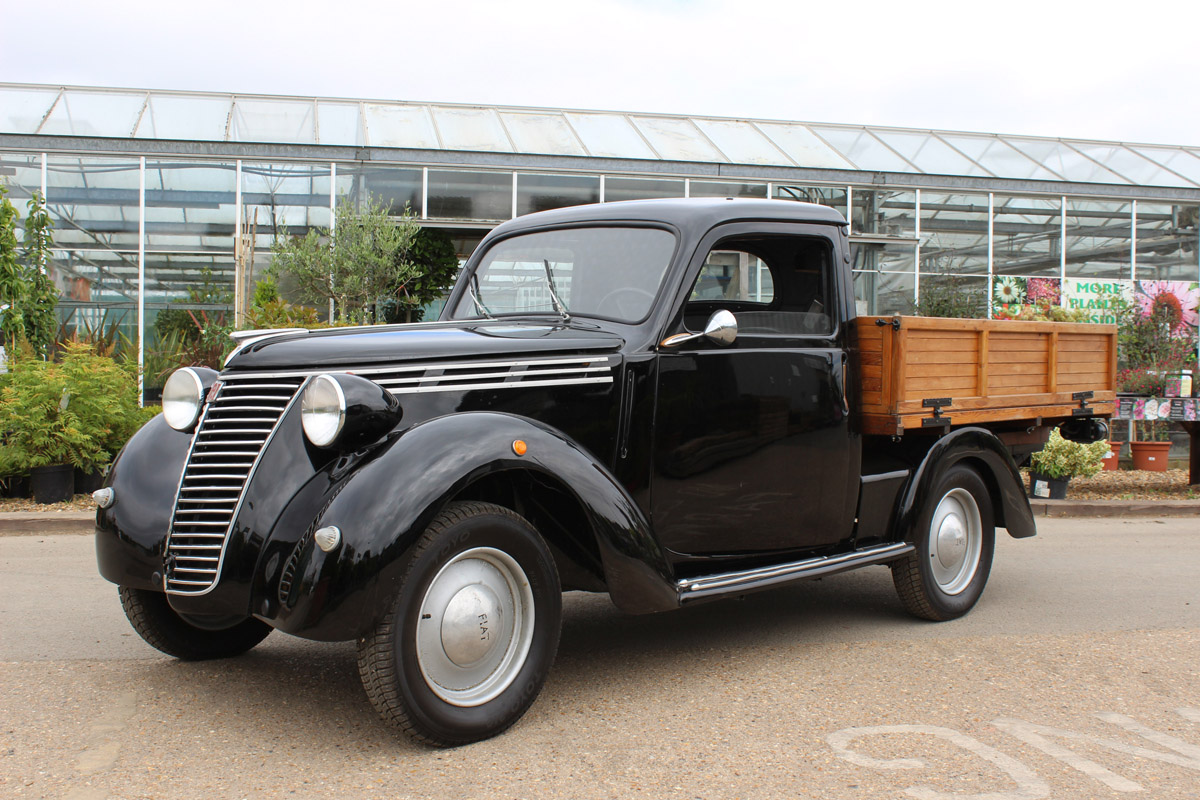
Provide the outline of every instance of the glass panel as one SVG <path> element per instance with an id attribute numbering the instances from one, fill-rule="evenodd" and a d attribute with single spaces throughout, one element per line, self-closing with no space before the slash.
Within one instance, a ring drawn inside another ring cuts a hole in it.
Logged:
<path id="1" fill-rule="evenodd" d="M 205 254 L 225 254 L 229 261 L 222 269 L 232 269 L 236 207 L 236 168 L 234 163 L 147 160 L 146 175 L 147 251 Z"/>
<path id="2" fill-rule="evenodd" d="M 1198 254 L 1197 225 L 1200 207 L 1193 205 L 1173 205 L 1139 202 L 1137 208 L 1137 253 L 1136 274 L 1137 280 L 1164 280 L 1197 282 L 1200 278 L 1200 258 Z"/>
<path id="3" fill-rule="evenodd" d="M 873 133 L 925 173 L 950 175 L 989 176 L 988 172 L 933 135 L 928 133 L 901 131 L 887 131 L 875 129 Z"/>
<path id="4" fill-rule="evenodd" d="M 230 141 L 261 142 L 315 143 L 314 120 L 314 106 L 313 102 L 235 99 L 230 132 Z"/>
<path id="5" fill-rule="evenodd" d="M 1139 145 L 1129 147 L 1136 152 L 1149 158 L 1186 178 L 1194 183 L 1200 183 L 1200 157 L 1182 148 L 1157 147 L 1144 145 Z"/>
<path id="6" fill-rule="evenodd" d="M 692 180 L 689 185 L 689 197 L 739 197 L 766 198 L 767 184 L 745 183 L 730 183 Z"/>
<path id="7" fill-rule="evenodd" d="M 994 199 L 995 216 L 994 223 L 994 272 L 998 274 L 1044 276 L 1060 276 L 1061 220 L 1061 202 L 1059 198 L 1035 197 L 1012 197 L 996 195 Z"/>
<path id="8" fill-rule="evenodd" d="M 704 138 L 690 120 L 639 116 L 631 118 L 660 158 L 670 160 L 713 162 L 723 162 L 728 160 Z"/>
<path id="9" fill-rule="evenodd" d="M 305 235 L 311 227 L 329 227 L 329 209 L 330 168 L 324 164 L 268 164 L 244 162 L 242 170 L 243 236 L 253 236 L 256 249 L 269 250 L 274 237 L 285 227 L 290 235 Z M 261 271 L 256 257 L 256 272 Z"/>
<path id="10" fill-rule="evenodd" d="M 756 126 L 787 154 L 798 166 L 843 169 L 856 169 L 855 165 L 851 163 L 806 127 L 798 124 L 758 122 Z"/>
<path id="11" fill-rule="evenodd" d="M 518 194 L 517 199 L 517 214 L 522 215 L 534 212 L 569 206 L 599 202 L 600 176 L 521 174 L 517 175 Z"/>
<path id="12" fill-rule="evenodd" d="M 1066 276 L 1071 277 L 1085 277 L 1115 279 L 1131 279 L 1131 204 L 1126 202 L 1082 200 L 1068 198 L 1066 222 Z"/>
<path id="13" fill-rule="evenodd" d="M 495 112 L 491 109 L 457 108 L 435 107 L 430 108 L 444 149 L 458 150 L 511 152 L 513 148 Z"/>
<path id="14" fill-rule="evenodd" d="M 844 216 L 848 218 L 847 197 L 847 187 L 808 186 L 785 184 L 777 184 L 773 186 L 775 198 L 785 199 L 820 204 L 836 209 Z"/>
<path id="15" fill-rule="evenodd" d="M 7 198 L 15 205 L 20 206 L 29 199 L 34 191 L 40 191 L 41 181 L 41 163 L 39 155 L 0 153 L 0 181 L 8 190 Z M 23 206 L 18 209 L 24 213 Z M 18 230 L 18 238 L 22 234 Z"/>
<path id="16" fill-rule="evenodd" d="M 695 119 L 694 122 L 709 139 L 734 163 L 753 164 L 790 165 L 790 160 L 773 144 L 749 122 L 729 120 Z"/>
<path id="17" fill-rule="evenodd" d="M 597 114 L 568 112 L 565 115 L 582 140 L 584 145 L 592 156 L 603 157 L 651 159 L 657 157 L 625 116 L 614 114 Z"/>
<path id="18" fill-rule="evenodd" d="M 1119 184 L 1127 184 L 1129 181 L 1107 169 L 1064 144 L 1054 141 L 1013 137 L 1006 137 L 1005 141 L 1064 178 L 1071 181 Z"/>
<path id="19" fill-rule="evenodd" d="M 914 191 L 870 190 L 855 188 L 852 194 L 853 209 L 852 234 L 868 234 L 915 238 L 915 222 L 916 196 Z"/>
<path id="20" fill-rule="evenodd" d="M 0 131 L 22 134 L 34 134 L 59 94 L 59 89 L 0 88 Z"/>
<path id="21" fill-rule="evenodd" d="M 109 250 L 137 252 L 139 243 L 139 188 L 140 166 L 136 158 L 48 156 L 47 165 L 47 204 L 55 226 L 54 239 L 59 246 L 90 250 Z"/>
<path id="22" fill-rule="evenodd" d="M 714 250 L 708 254 L 689 296 L 689 301 L 729 301 L 767 305 L 774 299 L 774 282 L 770 271 L 761 259 L 749 253 L 735 250 Z"/>
<path id="23" fill-rule="evenodd" d="M 987 318 L 988 280 L 986 276 L 978 277 L 971 277 L 955 275 L 921 275 L 918 289 L 922 299 L 921 306 L 925 313 L 937 313 L 940 299 L 947 305 L 953 304 L 955 308 L 973 309 L 976 318 Z"/>
<path id="24" fill-rule="evenodd" d="M 352 182 L 348 189 L 342 190 L 339 182 L 339 197 L 344 193 L 357 203 L 364 201 L 367 192 L 374 200 L 389 203 L 389 213 L 395 216 L 403 215 L 406 205 L 412 214 L 419 216 L 422 211 L 422 173 L 420 169 L 392 167 L 346 167 L 347 176 L 343 176 L 341 165 L 337 173 L 340 181 L 344 177 L 351 178 Z M 431 172 L 431 186 L 433 180 Z"/>
<path id="25" fill-rule="evenodd" d="M 1172 186 L 1194 188 L 1196 184 L 1165 169 L 1129 148 L 1122 145 L 1114 145 L 1102 143 L 1072 142 L 1072 146 L 1107 166 L 1124 177 L 1141 185 Z"/>
<path id="26" fill-rule="evenodd" d="M 643 179 L 612 177 L 608 177 L 605 182 L 605 202 L 642 199 L 683 197 L 685 193 L 685 184 L 683 180 L 660 179 Z"/>
<path id="27" fill-rule="evenodd" d="M 940 137 L 994 174 L 999 177 L 1062 180 L 1062 178 L 994 136 L 963 134 L 950 134 L 940 133 Z"/>
<path id="28" fill-rule="evenodd" d="M 879 315 L 908 314 L 912 312 L 914 301 L 915 278 L 912 274 L 898 273 L 883 273 L 871 271 L 855 271 L 854 279 L 857 313 L 864 315 Z"/>
<path id="29" fill-rule="evenodd" d="M 144 138 L 224 141 L 230 114 L 232 97 L 182 96 L 152 94 L 134 136 Z"/>
<path id="30" fill-rule="evenodd" d="M 905 172 L 913 172 L 915 168 L 889 149 L 864 129 L 826 127 L 813 125 L 812 130 L 840 152 L 859 169 Z"/>
<path id="31" fill-rule="evenodd" d="M 136 93 L 67 91 L 47 119 L 39 133 L 49 135 L 62 135 L 116 137 L 126 138 L 131 136 L 146 99 L 145 93 Z"/>
<path id="32" fill-rule="evenodd" d="M 359 105 L 353 103 L 317 102 L 317 141 L 322 144 L 356 146 L 360 146 L 364 144 L 360 122 Z"/>
<path id="33" fill-rule="evenodd" d="M 475 294 L 467 293 L 455 308 L 455 318 L 477 318 L 484 315 L 525 314 L 557 315 L 555 297 L 573 314 L 633 322 L 644 318 L 650 310 L 674 250 L 675 238 L 670 232 L 649 228 L 572 228 L 519 235 L 497 242 L 486 254 L 470 280 Z"/>
<path id="34" fill-rule="evenodd" d="M 867 270 L 901 272 L 914 272 L 915 245 L 899 243 L 861 242 L 851 239 L 851 262 L 853 270 Z"/>
<path id="35" fill-rule="evenodd" d="M 423 149 L 437 149 L 441 147 L 427 109 L 422 106 L 390 105 L 368 103 L 363 106 L 366 128 L 366 143 L 374 147 L 399 147 Z"/>
<path id="36" fill-rule="evenodd" d="M 988 224 L 988 195 L 939 194 L 923 190 L 921 197 L 921 230 L 920 271 L 924 273 L 987 274 Z"/>
<path id="37" fill-rule="evenodd" d="M 430 218 L 496 221 L 509 219 L 512 214 L 512 174 L 507 172 L 477 172 L 430 170 L 428 194 Z"/>
<path id="38" fill-rule="evenodd" d="M 558 114 L 538 114 L 518 112 L 500 112 L 500 116 L 515 145 L 518 152 L 563 155 L 586 155 L 584 149 L 562 115 Z"/>

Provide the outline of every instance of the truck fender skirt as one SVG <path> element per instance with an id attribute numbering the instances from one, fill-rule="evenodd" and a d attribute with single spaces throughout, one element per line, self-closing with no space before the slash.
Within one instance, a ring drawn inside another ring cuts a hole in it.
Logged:
<path id="1" fill-rule="evenodd" d="M 916 469 L 900 502 L 894 538 L 898 541 L 910 536 L 917 517 L 925 506 L 940 478 L 951 466 L 964 461 L 977 470 L 991 490 L 997 526 L 1005 527 L 1013 538 L 1026 538 L 1037 534 L 1034 518 L 1016 466 L 1007 450 L 994 434 L 984 428 L 966 427 L 952 431 L 939 439 L 928 451 Z"/>
<path id="2" fill-rule="evenodd" d="M 160 413 L 134 435 L 115 459 L 104 484 L 114 489 L 116 501 L 111 507 L 97 510 L 95 541 L 99 571 L 105 579 L 126 587 L 162 591 L 163 552 L 180 479 L 192 437 L 170 428 Z"/>
<path id="3" fill-rule="evenodd" d="M 316 550 L 305 565 L 296 604 L 268 622 L 284 630 L 313 639 L 344 639 L 366 633 L 385 612 L 402 579 L 403 555 L 442 508 L 471 483 L 485 475 L 508 470 L 537 471 L 567 487 L 582 507 L 598 545 L 606 584 L 617 607 L 642 613 L 679 607 L 672 571 L 641 510 L 603 464 L 561 432 L 525 417 L 495 412 L 460 412 L 420 423 L 402 433 L 348 478 L 314 526 L 337 526 L 343 540 L 339 548 L 325 555 Z M 517 455 L 516 441 L 524 442 L 524 454 Z"/>

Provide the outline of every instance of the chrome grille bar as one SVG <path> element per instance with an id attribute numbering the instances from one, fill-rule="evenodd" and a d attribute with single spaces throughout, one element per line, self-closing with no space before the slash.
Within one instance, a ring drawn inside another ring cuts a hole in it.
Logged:
<path id="1" fill-rule="evenodd" d="M 303 378 L 256 380 L 225 380 L 223 375 L 221 388 L 206 408 L 197 428 L 179 486 L 166 549 L 165 589 L 170 593 L 196 595 L 210 591 L 218 579 L 228 536 L 247 485 L 272 434 L 303 382 Z"/>

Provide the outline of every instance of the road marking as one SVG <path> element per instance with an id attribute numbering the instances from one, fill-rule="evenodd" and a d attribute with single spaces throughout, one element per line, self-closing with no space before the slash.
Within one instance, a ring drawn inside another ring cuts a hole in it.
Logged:
<path id="1" fill-rule="evenodd" d="M 1124 777 L 1054 741 L 1050 738 L 1085 743 L 1094 747 L 1200 772 L 1200 747 L 1146 726 L 1129 716 L 1113 712 L 1101 712 L 1094 716 L 1173 752 L 1166 752 L 1102 737 L 1013 718 L 1001 718 L 991 721 L 993 726 L 1016 739 L 1041 751 L 1115 791 L 1127 793 L 1147 791 L 1141 784 Z M 905 770 L 926 768 L 926 762 L 917 758 L 878 759 L 851 749 L 851 744 L 859 738 L 890 734 L 909 734 L 937 736 L 993 764 L 1017 784 L 1016 790 L 974 794 L 946 793 L 924 784 L 903 789 L 903 793 L 918 800 L 1037 800 L 1049 796 L 1050 788 L 1033 769 L 1020 761 L 960 731 L 938 726 L 911 724 L 844 728 L 827 736 L 826 740 L 837 756 L 852 764 L 878 770 Z M 1200 723 L 1200 709 L 1184 707 L 1174 711 L 1188 721 Z"/>

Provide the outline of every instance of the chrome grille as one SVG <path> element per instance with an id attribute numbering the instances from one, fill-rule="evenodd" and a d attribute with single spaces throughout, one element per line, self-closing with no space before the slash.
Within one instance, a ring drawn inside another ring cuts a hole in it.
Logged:
<path id="1" fill-rule="evenodd" d="M 245 378 L 234 375 L 221 377 L 222 384 L 215 398 L 207 406 L 194 437 L 180 485 L 167 544 L 166 590 L 178 594 L 201 594 L 211 589 L 218 577 L 229 531 L 237 512 L 244 489 L 272 432 L 303 381 L 302 377 Z"/>

